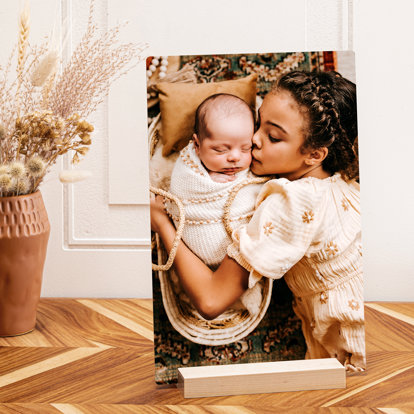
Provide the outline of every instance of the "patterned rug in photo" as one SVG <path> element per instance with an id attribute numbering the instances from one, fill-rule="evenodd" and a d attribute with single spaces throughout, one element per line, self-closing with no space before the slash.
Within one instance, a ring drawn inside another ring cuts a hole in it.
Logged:
<path id="1" fill-rule="evenodd" d="M 180 56 L 180 68 L 189 63 L 194 69 L 198 83 L 206 83 L 237 79 L 254 73 L 258 73 L 257 88 L 257 94 L 263 98 L 266 93 L 270 90 L 273 83 L 282 75 L 293 70 L 320 71 L 336 70 L 336 56 L 335 52 L 293 52 L 291 53 L 242 54 L 214 55 L 204 55 Z"/>

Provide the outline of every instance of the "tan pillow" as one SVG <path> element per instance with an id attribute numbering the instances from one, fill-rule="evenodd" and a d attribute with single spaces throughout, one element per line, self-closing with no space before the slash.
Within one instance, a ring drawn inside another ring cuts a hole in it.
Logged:
<path id="1" fill-rule="evenodd" d="M 162 82 L 155 85 L 159 93 L 161 117 L 162 121 L 161 133 L 161 137 L 163 145 L 163 155 L 166 156 L 175 151 L 178 151 L 185 147 L 192 135 L 194 130 L 195 114 L 196 109 L 203 100 L 212 95 L 218 93 L 227 93 L 235 95 L 246 101 L 254 110 L 255 106 L 257 74 L 253 74 L 240 79 L 211 83 L 192 84 L 190 83 L 172 83 Z"/>

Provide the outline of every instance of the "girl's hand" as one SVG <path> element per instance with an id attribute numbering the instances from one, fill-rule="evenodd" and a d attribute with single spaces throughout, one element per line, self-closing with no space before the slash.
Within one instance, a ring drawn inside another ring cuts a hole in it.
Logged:
<path id="1" fill-rule="evenodd" d="M 168 216 L 164 208 L 163 201 L 163 197 L 158 195 L 154 197 L 151 197 L 150 202 L 150 209 L 151 227 L 152 231 L 159 233 L 161 227 L 166 224 L 171 224 Z"/>
<path id="2" fill-rule="evenodd" d="M 248 287 L 248 278 L 249 272 L 242 267 L 235 261 L 227 256 L 224 259 L 218 269 L 214 272 L 207 266 L 182 242 L 179 242 L 174 262 L 174 266 L 179 276 L 181 284 L 196 308 L 203 317 L 207 319 L 214 319 L 223 312 L 239 298 Z M 152 230 L 158 233 L 162 240 L 164 246 L 169 254 L 173 246 L 176 234 L 176 230 L 173 224 L 170 220 L 164 209 L 162 196 L 151 197 L 150 203 L 151 223 Z"/>

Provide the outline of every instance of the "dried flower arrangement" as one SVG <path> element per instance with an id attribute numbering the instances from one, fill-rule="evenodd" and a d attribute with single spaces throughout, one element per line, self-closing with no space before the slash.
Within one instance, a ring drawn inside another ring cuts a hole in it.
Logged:
<path id="1" fill-rule="evenodd" d="M 85 120 L 105 98 L 112 83 L 139 63 L 142 59 L 141 55 L 146 46 L 145 44 L 118 44 L 118 36 L 122 26 L 118 25 L 102 34 L 98 34 L 98 28 L 94 21 L 94 0 L 91 0 L 87 29 L 68 61 L 63 64 L 57 50 L 49 48 L 46 41 L 42 45 L 31 46 L 28 39 L 30 26 L 28 3 L 20 15 L 18 41 L 5 66 L 0 66 L 0 196 L 11 196 L 33 193 L 37 190 L 45 175 L 60 156 L 71 150 L 73 163 L 77 163 L 87 152 L 92 141 L 91 134 L 95 128 Z M 13 60 L 17 57 L 15 77 L 9 81 Z"/>

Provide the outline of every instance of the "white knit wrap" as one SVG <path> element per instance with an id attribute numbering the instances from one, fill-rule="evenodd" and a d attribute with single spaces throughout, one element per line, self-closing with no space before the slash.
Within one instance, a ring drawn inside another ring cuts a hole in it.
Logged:
<path id="1" fill-rule="evenodd" d="M 227 252 L 227 246 L 231 243 L 231 239 L 227 233 L 223 223 L 224 206 L 231 191 L 235 186 L 254 176 L 247 170 L 238 173 L 235 180 L 227 183 L 219 183 L 212 180 L 196 153 L 193 142 L 190 142 L 180 153 L 173 170 L 171 180 L 170 192 L 179 197 L 185 207 L 185 224 L 182 238 L 186 245 L 205 263 L 214 269 L 220 264 Z M 240 224 L 248 222 L 253 213 L 256 199 L 262 184 L 250 184 L 241 188 L 231 206 L 230 217 L 232 228 L 237 228 Z M 256 314 L 259 310 L 259 306 L 262 299 L 262 286 L 258 283 L 253 289 L 248 289 L 241 298 L 242 307 L 247 308 L 251 314 Z M 165 201 L 166 208 L 177 226 L 178 210 L 173 202 Z M 240 303 L 233 305 L 233 307 L 239 307 Z"/>
<path id="2" fill-rule="evenodd" d="M 232 242 L 226 231 L 223 222 L 224 206 L 231 191 L 235 186 L 247 180 L 252 175 L 246 170 L 239 172 L 234 181 L 224 183 L 214 182 L 196 154 L 192 141 L 188 146 L 181 151 L 172 172 L 170 192 L 178 196 L 184 205 L 185 211 L 185 223 L 184 232 L 182 237 L 187 246 L 205 263 L 213 268 L 221 263 L 227 251 L 227 246 Z M 230 220 L 234 229 L 244 222 L 248 222 L 254 210 L 255 201 L 262 184 L 251 184 L 240 189 L 231 207 Z M 178 215 L 178 211 L 174 203 L 166 202 L 167 210 L 175 221 Z"/>

